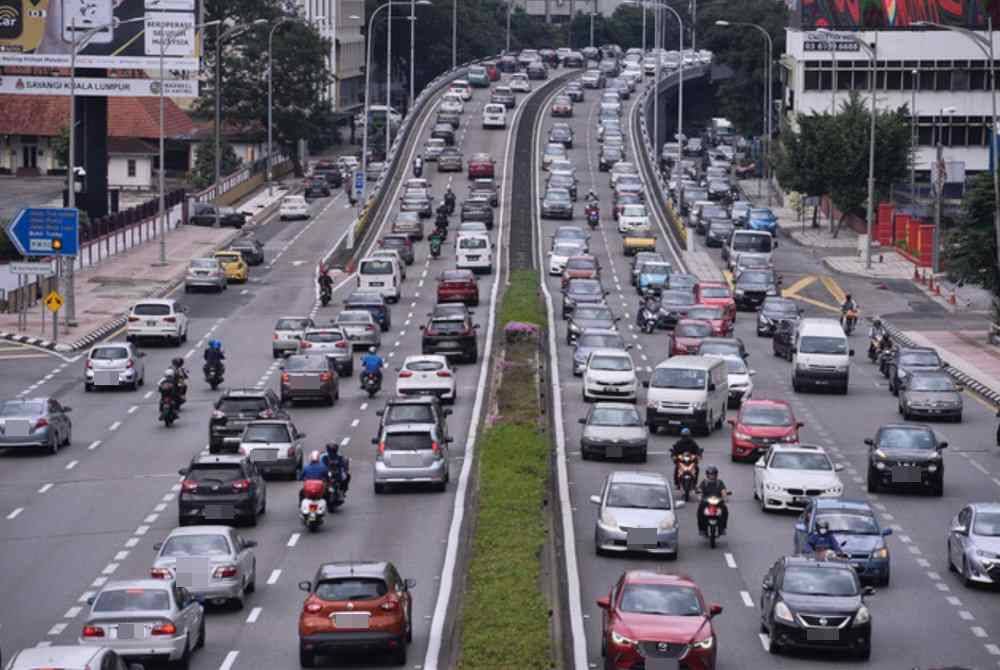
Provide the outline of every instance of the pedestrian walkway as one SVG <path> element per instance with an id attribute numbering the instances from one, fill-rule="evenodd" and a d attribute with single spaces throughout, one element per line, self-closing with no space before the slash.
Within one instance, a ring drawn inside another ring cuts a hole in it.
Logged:
<path id="1" fill-rule="evenodd" d="M 841 273 L 865 278 L 886 279 L 912 279 L 914 275 L 915 264 L 893 251 L 873 248 L 871 259 L 871 268 L 867 268 L 864 255 L 844 256 L 827 256 L 822 259 L 824 265 L 833 270 Z"/>

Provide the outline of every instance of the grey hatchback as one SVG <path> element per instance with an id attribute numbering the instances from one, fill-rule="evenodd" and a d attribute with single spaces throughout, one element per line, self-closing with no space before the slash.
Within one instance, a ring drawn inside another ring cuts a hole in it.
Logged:
<path id="1" fill-rule="evenodd" d="M 438 491 L 444 491 L 450 478 L 448 445 L 453 439 L 440 435 L 436 424 L 396 424 L 386 426 L 380 438 L 373 438 L 372 442 L 378 446 L 373 468 L 375 493 L 383 493 L 389 484 L 434 484 Z"/>
<path id="2" fill-rule="evenodd" d="M 67 414 L 72 410 L 50 397 L 37 398 L 0 401 L 0 448 L 39 447 L 51 454 L 56 454 L 59 448 L 71 444 L 72 423 Z"/>

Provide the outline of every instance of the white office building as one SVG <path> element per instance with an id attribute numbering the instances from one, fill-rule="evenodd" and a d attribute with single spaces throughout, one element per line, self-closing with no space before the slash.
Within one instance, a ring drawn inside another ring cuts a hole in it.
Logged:
<path id="1" fill-rule="evenodd" d="M 852 32 L 868 44 L 876 43 L 876 103 L 879 108 L 894 109 L 906 104 L 916 111 L 916 177 L 926 179 L 936 152 L 935 146 L 940 136 L 945 163 L 949 163 L 949 178 L 957 168 L 973 173 L 989 169 L 988 134 L 992 114 L 988 59 L 968 37 L 946 30 L 896 29 L 892 30 Z M 783 106 L 786 122 L 794 125 L 796 116 L 813 112 L 828 112 L 842 104 L 852 91 L 858 91 L 868 107 L 871 66 L 870 56 L 851 39 L 835 38 L 837 34 L 789 28 L 786 32 L 786 52 L 781 58 L 785 83 Z M 1000 55 L 1000 36 L 995 36 L 994 49 Z"/>
<path id="2" fill-rule="evenodd" d="M 329 92 L 335 112 L 357 105 L 363 88 L 363 70 L 365 62 L 365 39 L 362 33 L 365 13 L 364 0 L 298 0 L 305 18 L 313 22 L 320 34 L 331 41 L 331 51 L 329 57 L 329 67 L 334 76 Z M 315 19 L 322 16 L 322 20 Z"/>

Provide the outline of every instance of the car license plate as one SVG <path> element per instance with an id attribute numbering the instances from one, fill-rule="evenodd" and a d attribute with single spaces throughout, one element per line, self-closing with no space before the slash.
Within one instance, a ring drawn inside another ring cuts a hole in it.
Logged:
<path id="1" fill-rule="evenodd" d="M 367 612 L 335 612 L 333 615 L 335 626 L 338 628 L 369 629 L 369 620 L 370 614 Z"/>
<path id="2" fill-rule="evenodd" d="M 921 472 L 919 468 L 899 467 L 893 467 L 891 473 L 892 481 L 896 483 L 921 483 Z"/>
<path id="3" fill-rule="evenodd" d="M 130 624 L 118 624 L 116 631 L 117 631 L 117 639 L 124 640 L 129 639 L 133 639 L 135 636 L 134 624 L 128 623 Z"/>
<path id="4" fill-rule="evenodd" d="M 805 507 L 808 503 L 809 499 L 805 497 L 796 497 L 792 499 L 791 504 L 794 506 Z"/>
<path id="5" fill-rule="evenodd" d="M 656 546 L 657 542 L 655 529 L 649 528 L 626 528 L 626 543 L 629 548 L 636 547 L 643 547 Z"/>
<path id="6" fill-rule="evenodd" d="M 670 420 L 668 421 L 669 425 L 681 425 L 682 422 L 679 420 Z"/>
<path id="7" fill-rule="evenodd" d="M 653 658 L 646 657 L 645 662 L 645 670 L 680 670 L 680 661 L 675 659 Z"/>
<path id="8" fill-rule="evenodd" d="M 839 629 L 833 628 L 812 628 L 807 630 L 807 639 L 811 641 L 835 641 L 839 640 Z"/>
<path id="9" fill-rule="evenodd" d="M 459 347 L 457 342 L 446 341 L 439 343 L 438 347 L 445 349 L 453 349 Z"/>
<path id="10" fill-rule="evenodd" d="M 226 519 L 235 517 L 235 512 L 233 508 L 225 505 L 206 505 L 203 509 L 203 515 L 208 518 L 222 518 Z"/>
<path id="11" fill-rule="evenodd" d="M 371 282 L 371 284 L 370 285 L 374 287 L 380 287 L 384 286 L 384 283 L 382 282 Z"/>
<path id="12" fill-rule="evenodd" d="M 146 325 L 150 327 L 154 327 L 158 325 L 158 322 L 155 320 L 146 320 Z"/>

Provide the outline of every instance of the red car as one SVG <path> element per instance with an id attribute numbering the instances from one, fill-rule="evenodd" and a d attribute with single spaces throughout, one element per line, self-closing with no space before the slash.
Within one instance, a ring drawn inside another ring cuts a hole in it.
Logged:
<path id="1" fill-rule="evenodd" d="M 804 424 L 796 420 L 794 413 L 790 405 L 782 400 L 752 399 L 744 402 L 736 419 L 731 419 L 727 422 L 732 426 L 731 439 L 731 461 L 756 461 L 769 447 L 772 443 L 799 443 L 799 430 Z"/>
<path id="2" fill-rule="evenodd" d="M 439 274 L 437 290 L 437 302 L 441 303 L 454 302 L 461 302 L 471 306 L 479 305 L 479 289 L 475 275 L 469 270 L 447 270 Z"/>
<path id="3" fill-rule="evenodd" d="M 571 117 L 573 114 L 573 104 L 570 98 L 566 96 L 557 96 L 554 101 L 551 108 L 552 117 Z"/>
<path id="4" fill-rule="evenodd" d="M 683 355 L 694 355 L 703 339 L 713 335 L 713 327 L 712 322 L 705 320 L 683 318 L 678 320 L 674 330 L 670 351 L 670 356 Z"/>
<path id="5" fill-rule="evenodd" d="M 687 317 L 691 319 L 710 321 L 712 325 L 713 336 L 720 337 L 727 337 L 732 334 L 734 327 L 734 323 L 724 307 L 718 305 L 698 304 L 688 310 Z"/>
<path id="6" fill-rule="evenodd" d="M 600 267 L 596 258 L 590 255 L 579 255 L 569 257 L 562 275 L 562 286 L 566 287 L 571 279 L 577 278 L 592 279 L 600 279 Z"/>
<path id="7" fill-rule="evenodd" d="M 469 179 L 484 178 L 494 178 L 495 166 L 495 161 L 489 154 L 481 153 L 473 155 L 468 161 L 468 175 Z"/>
<path id="8" fill-rule="evenodd" d="M 500 72 L 497 66 L 497 63 L 491 61 L 483 64 L 486 70 L 488 78 L 492 82 L 498 81 L 501 77 Z"/>
<path id="9" fill-rule="evenodd" d="M 715 670 L 718 643 L 711 620 L 724 610 L 718 603 L 707 604 L 699 588 L 690 578 L 645 570 L 634 570 L 623 573 L 608 595 L 596 601 L 602 611 L 602 651 L 606 659 L 605 668 L 609 670 L 623 670 L 635 668 L 678 667 L 688 670 Z M 663 660 L 662 664 L 656 665 L 648 659 Z"/>
<path id="10" fill-rule="evenodd" d="M 735 321 L 736 317 L 736 304 L 731 290 L 726 284 L 719 282 L 700 282 L 696 287 L 696 298 L 699 303 L 710 305 L 719 305 L 725 309 L 728 317 L 731 321 Z"/>

